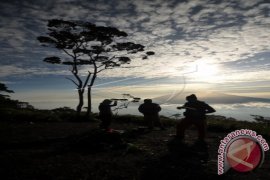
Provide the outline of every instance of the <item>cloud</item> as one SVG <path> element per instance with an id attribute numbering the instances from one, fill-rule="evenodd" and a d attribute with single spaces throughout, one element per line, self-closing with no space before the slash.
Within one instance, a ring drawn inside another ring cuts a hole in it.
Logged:
<path id="1" fill-rule="evenodd" d="M 71 73 L 67 70 L 63 70 L 56 69 L 52 70 L 51 68 L 37 68 L 33 67 L 29 68 L 21 67 L 14 65 L 2 65 L 1 68 L 0 74 L 0 78 L 15 77 L 13 76 L 20 77 L 27 77 L 37 75 L 68 75 Z"/>
<path id="2" fill-rule="evenodd" d="M 32 71 L 34 70 L 30 70 L 14 66 L 8 65 L 3 65 L 5 66 L 1 66 L 0 77 L 4 77 L 12 75 L 24 75 L 30 73 L 34 72 Z"/>
<path id="3" fill-rule="evenodd" d="M 78 104 L 78 100 L 73 91 L 58 91 L 54 89 L 55 90 L 50 91 L 46 89 L 47 90 L 37 89 L 39 90 L 31 89 L 26 92 L 22 91 L 17 91 L 13 94 L 11 96 L 12 99 L 17 99 L 24 102 L 28 102 L 36 108 L 41 109 L 52 109 L 54 108 L 67 106 L 75 109 L 76 105 Z"/>
<path id="4" fill-rule="evenodd" d="M 215 108 L 220 109 L 238 110 L 240 108 L 252 108 L 252 109 L 256 108 L 260 109 L 259 108 L 267 109 L 267 111 L 270 107 L 270 103 L 256 102 L 252 102 L 248 103 L 234 104 L 227 105 L 225 104 L 217 104 L 216 103 Z"/>
<path id="5" fill-rule="evenodd" d="M 50 0 L 45 2 L 39 1 L 30 2 L 26 1 L 11 1 L 1 4 L 1 28 L 0 32 L 1 54 L 10 60 L 1 63 L 1 77 L 7 75 L 36 74 L 40 72 L 50 74 L 52 66 L 45 65 L 41 60 L 48 55 L 57 53 L 51 49 L 46 50 L 40 46 L 35 37 L 46 33 L 46 19 L 56 18 L 88 20 L 101 25 L 114 26 L 129 33 L 130 40 L 146 45 L 148 50 L 153 50 L 157 53 L 147 61 L 136 59 L 130 64 L 137 68 L 108 70 L 99 75 L 103 77 L 143 77 L 147 78 L 158 77 L 169 77 L 182 76 L 187 70 L 185 65 L 199 61 L 206 61 L 211 64 L 217 64 L 224 68 L 220 70 L 222 82 L 237 81 L 259 80 L 259 79 L 270 80 L 266 69 L 268 65 L 266 56 L 269 51 L 270 20 L 269 15 L 270 4 L 263 0 L 259 1 L 246 0 L 236 1 L 231 0 L 225 1 L 200 0 L 184 1 L 165 1 L 161 0 L 149 1 L 140 0 L 136 1 L 129 0 L 125 1 L 82 1 L 60 0 L 54 1 Z M 239 62 L 245 71 L 239 74 L 240 68 L 237 69 Z M 57 73 L 69 73 L 62 67 Z M 263 52 L 267 53 L 259 57 L 255 55 Z M 15 61 L 20 64 L 14 66 Z"/>
<path id="6" fill-rule="evenodd" d="M 137 0 L 113 0 L 109 1 L 103 0 L 84 1 L 80 0 L 43 0 L 27 1 L 11 0 L 0 3 L 0 48 L 1 57 L 0 68 L 0 78 L 11 85 L 17 84 L 11 77 L 18 79 L 27 78 L 33 78 L 40 76 L 58 78 L 53 75 L 71 75 L 68 66 L 54 66 L 41 61 L 47 56 L 56 55 L 63 56 L 62 52 L 49 48 L 41 47 L 35 37 L 46 34 L 47 19 L 56 18 L 88 21 L 105 26 L 113 26 L 127 32 L 129 40 L 145 45 L 147 50 L 153 50 L 157 54 L 144 61 L 140 57 L 132 58 L 131 68 L 122 68 L 105 71 L 100 74 L 96 85 L 102 82 L 111 82 L 111 84 L 94 87 L 94 97 L 97 104 L 102 98 L 120 97 L 122 92 L 130 92 L 143 98 L 173 93 L 175 89 L 179 91 L 214 89 L 218 91 L 232 92 L 236 94 L 250 94 L 262 97 L 270 97 L 268 85 L 270 81 L 269 65 L 270 21 L 270 3 L 266 0 L 228 0 L 224 1 L 212 0 L 155 0 L 151 1 Z M 37 106 L 46 108 L 54 102 L 56 108 L 67 104 L 72 107 L 77 106 L 77 98 L 74 91 L 64 92 L 33 91 L 26 93 L 14 89 L 17 93 L 13 94 L 15 99 L 32 102 Z M 218 67 L 218 71 L 210 78 L 203 77 L 197 70 L 200 61 Z M 81 72 L 84 76 L 89 69 L 83 67 Z M 261 107 L 265 106 L 252 104 L 245 107 L 257 106 Z"/>
<path id="7" fill-rule="evenodd" d="M 264 52 L 266 53 L 261 52 L 263 53 L 254 54 L 253 56 L 247 58 L 241 59 L 234 61 L 227 62 L 223 63 L 224 66 L 231 69 L 236 69 L 239 71 L 251 71 L 264 70 L 268 70 L 270 67 L 270 62 L 269 55 L 270 57 L 270 52 Z"/>
<path id="8" fill-rule="evenodd" d="M 254 7 L 255 6 L 258 4 L 263 2 L 263 0 L 252 1 L 240 0 L 239 3 L 239 5 L 240 7 L 245 9 Z"/>

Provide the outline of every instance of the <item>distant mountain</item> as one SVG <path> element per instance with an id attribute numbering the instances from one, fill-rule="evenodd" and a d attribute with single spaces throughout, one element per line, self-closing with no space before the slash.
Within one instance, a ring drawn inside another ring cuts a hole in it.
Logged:
<path id="1" fill-rule="evenodd" d="M 257 98 L 253 97 L 241 96 L 227 94 L 216 92 L 202 92 L 198 93 L 195 93 L 198 99 L 205 102 L 213 104 L 229 104 L 244 103 L 257 102 L 270 103 L 270 99 L 264 98 Z M 189 95 L 193 93 L 178 93 L 174 94 L 170 94 L 158 97 L 153 99 L 153 101 L 162 104 L 162 103 L 177 104 L 182 104 L 186 102 L 185 98 L 188 94 Z"/>

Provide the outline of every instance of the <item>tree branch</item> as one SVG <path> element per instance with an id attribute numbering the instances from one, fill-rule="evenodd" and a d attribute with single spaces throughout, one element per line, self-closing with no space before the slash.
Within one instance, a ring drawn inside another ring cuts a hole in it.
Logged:
<path id="1" fill-rule="evenodd" d="M 111 61 L 116 57 L 114 56 L 109 59 L 101 63 L 105 63 Z M 102 64 L 102 65 L 96 67 L 99 68 L 105 65 L 106 64 Z"/>
<path id="2" fill-rule="evenodd" d="M 93 86 L 95 80 L 98 72 L 97 71 L 97 66 L 95 61 L 93 62 L 94 68 L 94 72 L 89 86 Z"/>
<path id="3" fill-rule="evenodd" d="M 73 58 L 76 57 L 72 55 L 64 49 L 62 49 L 65 53 Z"/>
<path id="4" fill-rule="evenodd" d="M 103 71 L 104 70 L 109 69 L 107 68 L 103 68 L 105 69 L 98 70 L 97 73 L 99 73 Z"/>
<path id="5" fill-rule="evenodd" d="M 89 74 L 88 75 L 83 86 L 83 88 L 85 88 L 87 84 L 92 73 L 89 71 L 88 72 Z"/>
<path id="6" fill-rule="evenodd" d="M 72 79 L 67 77 L 65 78 L 71 81 L 78 87 L 80 86 Z"/>
<path id="7" fill-rule="evenodd" d="M 76 57 L 73 58 L 74 63 L 72 73 L 74 75 L 78 82 L 77 85 L 77 86 L 80 90 L 83 86 L 82 85 L 82 81 L 78 75 L 77 65 L 76 61 Z M 82 89 L 82 93 L 84 90 L 85 89 Z"/>
<path id="8" fill-rule="evenodd" d="M 78 88 L 82 88 L 82 82 L 80 78 L 77 73 L 73 73 L 73 74 L 78 81 L 79 82 L 78 87 Z"/>

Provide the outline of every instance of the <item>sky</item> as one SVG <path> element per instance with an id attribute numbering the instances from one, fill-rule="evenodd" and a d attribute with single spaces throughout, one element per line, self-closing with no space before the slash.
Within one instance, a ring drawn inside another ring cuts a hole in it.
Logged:
<path id="1" fill-rule="evenodd" d="M 266 0 L 155 0 L 148 1 L 138 0 L 45 0 L 12 0 L 6 1 L 0 0 L 0 51 L 1 55 L 0 68 L 0 81 L 6 84 L 9 88 L 14 90 L 13 98 L 29 102 L 39 108 L 52 108 L 62 106 L 76 106 L 77 96 L 74 85 L 65 77 L 72 77 L 67 66 L 45 64 L 44 57 L 60 54 L 58 50 L 42 47 L 36 38 L 41 35 L 46 35 L 47 30 L 46 26 L 49 19 L 79 20 L 88 21 L 97 25 L 115 27 L 128 33 L 128 39 L 146 46 L 146 50 L 154 51 L 155 55 L 146 60 L 134 58 L 131 63 L 132 68 L 108 70 L 100 73 L 94 87 L 93 95 L 97 102 L 104 98 L 120 97 L 122 93 L 130 93 L 143 98 L 149 97 L 153 98 L 167 94 L 187 92 L 220 92 L 228 94 L 266 98 L 270 98 L 270 2 Z M 81 72 L 87 72 L 87 69 L 82 69 Z"/>

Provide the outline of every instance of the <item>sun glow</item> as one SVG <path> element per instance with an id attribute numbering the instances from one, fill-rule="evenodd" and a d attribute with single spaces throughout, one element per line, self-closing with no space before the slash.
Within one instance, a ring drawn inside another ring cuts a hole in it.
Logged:
<path id="1" fill-rule="evenodd" d="M 196 70 L 193 74 L 194 77 L 199 80 L 211 81 L 216 80 L 221 76 L 219 75 L 220 71 L 219 67 L 215 64 L 211 64 L 204 61 L 200 61 L 195 63 L 196 69 Z"/>
<path id="2" fill-rule="evenodd" d="M 218 73 L 218 67 L 215 65 L 211 65 L 204 62 L 199 62 L 197 65 L 197 70 L 198 70 L 197 72 L 198 74 L 203 76 L 208 77 L 215 75 Z"/>

